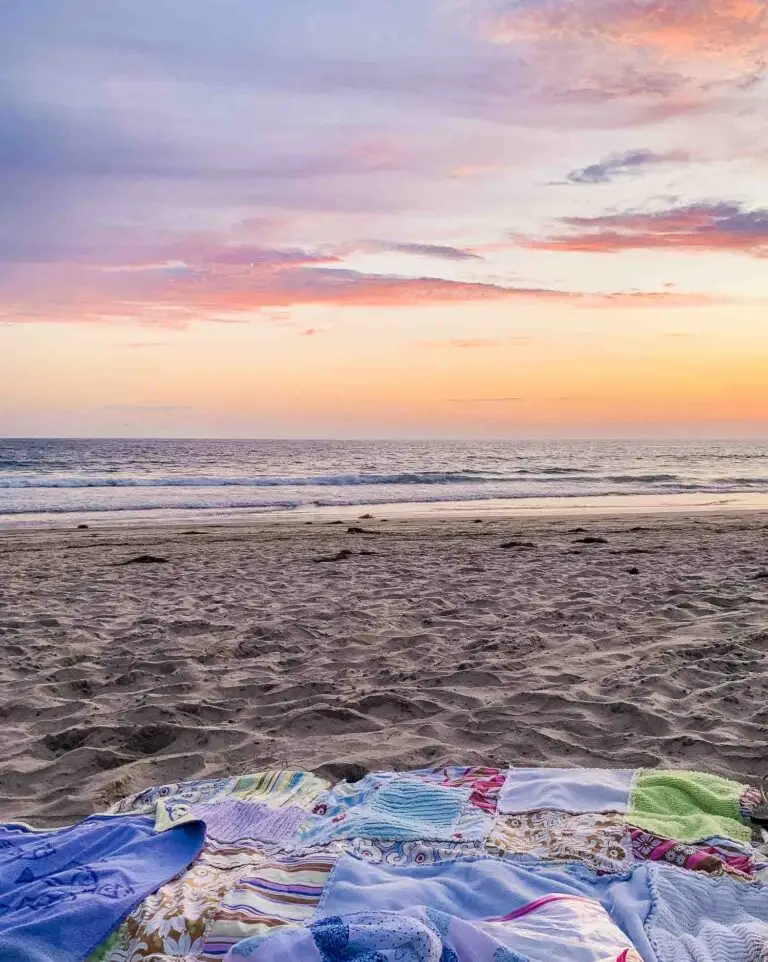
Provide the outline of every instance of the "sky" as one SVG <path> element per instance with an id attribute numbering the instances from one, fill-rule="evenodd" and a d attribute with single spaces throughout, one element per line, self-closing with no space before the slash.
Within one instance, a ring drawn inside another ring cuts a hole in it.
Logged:
<path id="1" fill-rule="evenodd" d="M 339 437 L 768 437 L 768 0 L 142 0 L 37 0 L 0 7 L 0 435 L 18 436 Z"/>

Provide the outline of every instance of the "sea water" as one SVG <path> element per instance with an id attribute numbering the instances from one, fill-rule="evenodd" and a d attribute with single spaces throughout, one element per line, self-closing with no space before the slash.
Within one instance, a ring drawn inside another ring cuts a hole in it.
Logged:
<path id="1" fill-rule="evenodd" d="M 667 506 L 753 506 L 768 502 L 768 442 L 762 441 L 459 441 L 338 441 L 70 439 L 0 439 L 0 525 L 35 525 L 97 521 L 115 523 L 222 520 L 326 512 L 331 508 L 418 505 L 430 510 L 489 505 L 499 508 L 537 510 L 560 505 L 628 505 L 646 501 Z"/>

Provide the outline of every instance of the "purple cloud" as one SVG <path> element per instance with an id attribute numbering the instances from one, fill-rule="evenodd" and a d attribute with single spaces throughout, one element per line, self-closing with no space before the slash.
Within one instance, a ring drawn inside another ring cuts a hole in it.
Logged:
<path id="1" fill-rule="evenodd" d="M 382 249 L 400 253 L 404 253 L 455 261 L 476 260 L 482 259 L 480 255 L 468 249 L 436 244 L 402 243 L 382 244 Z"/>
<path id="2" fill-rule="evenodd" d="M 646 149 L 638 149 L 617 154 L 613 154 L 599 162 L 570 172 L 566 178 L 567 182 L 574 184 L 604 184 L 610 182 L 619 176 L 639 173 L 643 170 L 653 167 L 686 160 L 688 156 L 681 152 L 671 152 L 661 153 Z"/>
<path id="3" fill-rule="evenodd" d="M 747 254 L 756 257 L 768 257 L 768 209 L 749 209 L 739 204 L 720 202 L 683 205 L 648 213 L 635 211 L 589 217 L 567 217 L 560 219 L 565 229 L 544 238 L 518 238 L 523 246 L 539 250 L 571 252 L 614 253 L 630 250 L 673 250 L 689 252 L 727 252 Z"/>

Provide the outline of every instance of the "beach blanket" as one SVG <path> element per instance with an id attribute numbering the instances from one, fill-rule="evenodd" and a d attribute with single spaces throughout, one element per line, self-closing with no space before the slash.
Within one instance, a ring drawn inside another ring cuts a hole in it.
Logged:
<path id="1" fill-rule="evenodd" d="M 89 962 L 141 962 L 148 960 L 187 958 L 197 959 L 204 948 L 203 940 L 222 911 L 223 902 L 243 878 L 257 872 L 266 857 L 263 844 L 241 840 L 234 845 L 220 843 L 207 838 L 201 853 L 188 870 L 170 880 L 135 908 L 116 932 L 90 957 Z M 244 936 L 233 937 L 231 944 Z"/>
<path id="2" fill-rule="evenodd" d="M 305 855 L 267 857 L 246 877 L 241 878 L 224 898 L 201 947 L 200 958 L 206 962 L 214 962 L 224 957 L 229 950 L 244 939 L 263 938 L 275 930 L 283 927 L 292 929 L 311 920 L 317 910 L 325 887 L 338 856 L 329 850 Z"/>
<path id="3" fill-rule="evenodd" d="M 752 830 L 744 823 L 741 807 L 741 799 L 745 786 L 713 775 L 697 772 L 640 771 L 634 780 L 627 820 L 632 824 L 666 838 L 671 838 L 683 842 L 698 842 L 714 836 L 721 836 L 738 841 L 749 842 Z"/>
<path id="4" fill-rule="evenodd" d="M 631 829 L 632 855 L 638 860 L 663 861 L 695 871 L 702 871 L 713 876 L 728 875 L 747 880 L 755 876 L 755 857 L 746 850 L 740 850 L 727 840 L 715 838 L 710 839 L 708 844 L 691 845 L 653 835 L 640 829 Z"/>
<path id="5" fill-rule="evenodd" d="M 500 793 L 498 808 L 501 813 L 517 813 L 541 809 L 552 809 L 575 813 L 614 812 L 622 813 L 628 810 L 635 772 L 631 770 L 576 769 L 518 768 L 510 770 Z"/>
<path id="6" fill-rule="evenodd" d="M 768 860 L 750 816 L 763 797 L 755 789 L 708 774 L 688 771 L 450 767 L 431 770 L 371 772 L 358 782 L 331 784 L 311 773 L 271 771 L 223 779 L 170 784 L 140 792 L 112 806 L 115 816 L 153 818 L 156 839 L 202 822 L 207 833 L 201 853 L 186 871 L 166 882 L 134 908 L 88 962 L 236 962 L 280 959 L 439 962 L 554 962 L 768 962 L 768 885 Z"/>
<path id="7" fill-rule="evenodd" d="M 764 962 L 768 957 L 768 891 L 765 887 L 734 884 L 729 879 L 711 879 L 699 874 L 670 870 L 660 866 L 651 871 L 652 910 L 647 921 L 648 935 L 658 959 L 664 962 Z"/>
<path id="8" fill-rule="evenodd" d="M 201 822 L 191 823 L 162 835 L 155 833 L 152 818 L 137 816 L 120 817 L 94 816 L 77 825 L 56 831 L 37 832 L 24 825 L 0 826 L 0 961 L 5 962 L 82 962 L 137 904 L 190 864 L 199 853 L 205 835 Z"/>
<path id="9" fill-rule="evenodd" d="M 298 771 L 271 770 L 262 772 L 213 780 L 195 780 L 152 787 L 118 801 L 107 811 L 114 814 L 156 814 L 158 801 L 194 804 L 234 799 L 266 803 L 276 808 L 286 805 L 303 805 L 308 801 L 314 801 L 320 792 L 329 786 L 328 781 L 308 772 Z"/>
<path id="10" fill-rule="evenodd" d="M 633 872 L 622 875 L 598 876 L 582 866 L 570 863 L 555 864 L 541 861 L 500 860 L 486 855 L 418 865 L 396 866 L 372 865 L 345 854 L 339 859 L 324 892 L 317 914 L 318 918 L 355 915 L 362 912 L 378 911 L 401 912 L 419 904 L 466 921 L 507 918 L 553 896 L 583 899 L 600 905 L 646 962 L 658 962 L 643 926 L 651 908 L 651 892 L 648 881 L 649 863 L 638 866 Z M 555 925 L 550 932 L 549 947 L 552 959 L 558 959 L 558 933 Z"/>
<path id="11" fill-rule="evenodd" d="M 560 811 L 538 810 L 510 816 L 499 815 L 487 843 L 488 850 L 503 857 L 506 853 L 527 854 L 544 859 L 559 859 L 580 861 L 599 872 L 620 873 L 630 870 L 635 860 L 632 835 L 622 816 L 617 813 L 598 813 L 574 815 Z"/>
<path id="12" fill-rule="evenodd" d="M 269 843 L 277 843 L 290 841 L 307 813 L 299 806 L 291 805 L 275 808 L 260 802 L 245 802 L 235 799 L 226 799 L 217 803 L 188 803 L 160 800 L 157 804 L 155 826 L 158 831 L 164 831 L 177 825 L 199 820 L 206 824 L 206 837 L 232 844 L 244 839 Z"/>
<path id="13" fill-rule="evenodd" d="M 579 896 L 552 896 L 542 899 L 508 918 L 468 921 L 429 908 L 414 907 L 398 912 L 371 912 L 345 917 L 329 917 L 299 929 L 284 932 L 265 940 L 257 938 L 240 943 L 227 955 L 227 962 L 341 962 L 346 959 L 361 962 L 529 962 L 550 962 L 554 959 L 566 959 L 570 962 L 642 962 L 641 957 L 599 904 Z"/>

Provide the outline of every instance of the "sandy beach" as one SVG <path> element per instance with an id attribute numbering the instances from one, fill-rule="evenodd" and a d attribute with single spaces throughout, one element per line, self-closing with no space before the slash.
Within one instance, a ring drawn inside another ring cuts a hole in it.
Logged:
<path id="1" fill-rule="evenodd" d="M 84 816 L 141 787 L 166 781 L 283 766 L 307 767 L 342 778 L 369 770 L 465 763 L 691 767 L 755 782 L 764 772 L 768 755 L 768 514 L 761 512 L 573 518 L 388 519 L 375 510 L 374 517 L 356 521 L 125 529 L 5 530 L 0 537 L 0 817 L 53 825 Z M 132 561 L 147 554 L 166 563 Z"/>

